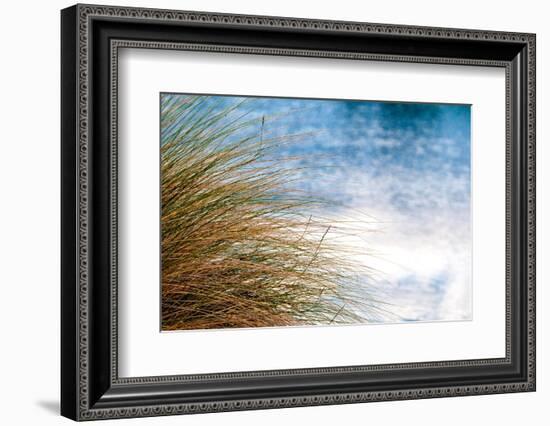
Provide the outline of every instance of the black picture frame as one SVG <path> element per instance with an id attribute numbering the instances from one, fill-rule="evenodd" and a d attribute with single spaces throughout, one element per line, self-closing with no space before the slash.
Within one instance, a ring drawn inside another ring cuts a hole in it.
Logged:
<path id="1" fill-rule="evenodd" d="M 528 391 L 535 391 L 535 34 L 345 22 L 117 7 L 78 4 L 61 11 L 61 101 L 62 280 L 61 285 L 61 414 L 75 420 L 84 420 L 362 402 Z M 126 46 L 168 49 L 194 46 L 199 50 L 215 49 L 234 52 L 410 62 L 441 63 L 503 67 L 506 71 L 506 198 L 506 278 L 506 354 L 505 358 L 322 368 L 187 376 L 119 378 L 117 373 L 116 196 L 116 71 L 117 48 Z"/>

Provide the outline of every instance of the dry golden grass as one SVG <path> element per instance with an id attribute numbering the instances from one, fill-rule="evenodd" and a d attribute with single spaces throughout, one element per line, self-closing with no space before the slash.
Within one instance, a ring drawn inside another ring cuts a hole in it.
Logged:
<path id="1" fill-rule="evenodd" d="M 221 106 L 204 96 L 163 95 L 161 120 L 162 138 L 161 148 L 162 258 L 162 330 L 169 330 L 256 327 L 366 322 L 369 309 L 376 310 L 376 302 L 369 298 L 364 279 L 368 269 L 347 259 L 346 253 L 328 243 L 326 236 L 338 231 L 338 226 L 324 224 L 310 213 L 325 203 L 291 189 L 291 182 L 298 177 L 297 171 L 285 167 L 285 160 L 274 158 L 273 153 L 281 143 L 291 143 L 292 139 L 269 139 L 264 137 L 264 120 L 250 120 L 240 114 L 240 105 Z"/>

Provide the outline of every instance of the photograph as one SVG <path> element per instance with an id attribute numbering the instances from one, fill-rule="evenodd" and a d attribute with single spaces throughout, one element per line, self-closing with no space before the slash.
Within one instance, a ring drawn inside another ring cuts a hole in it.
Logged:
<path id="1" fill-rule="evenodd" d="M 160 129 L 161 331 L 270 327 L 390 324 L 443 321 L 468 321 L 472 319 L 471 126 L 471 105 L 465 104 L 336 99 L 318 99 L 162 92 L 160 96 Z"/>

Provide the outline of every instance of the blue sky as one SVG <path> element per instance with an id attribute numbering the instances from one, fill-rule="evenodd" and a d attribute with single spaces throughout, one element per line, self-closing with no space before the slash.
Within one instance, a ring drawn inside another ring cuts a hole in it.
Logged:
<path id="1" fill-rule="evenodd" d="M 239 110 L 249 118 L 264 118 L 263 133 L 266 138 L 295 134 L 301 136 L 281 147 L 275 155 L 300 157 L 287 166 L 301 168 L 300 189 L 330 200 L 333 206 L 326 214 L 356 220 L 361 231 L 357 237 L 345 242 L 359 248 L 358 260 L 374 266 L 379 272 L 380 291 L 390 303 L 391 321 L 470 320 L 472 302 L 471 285 L 470 162 L 470 105 L 464 105 L 332 100 L 269 98 L 251 97 L 241 104 Z M 213 96 L 210 102 L 226 105 L 241 102 L 246 98 Z M 367 216 L 374 220 L 359 224 Z"/>

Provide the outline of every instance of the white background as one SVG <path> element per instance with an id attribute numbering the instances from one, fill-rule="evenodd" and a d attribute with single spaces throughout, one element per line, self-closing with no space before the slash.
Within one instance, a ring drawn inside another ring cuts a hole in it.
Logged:
<path id="1" fill-rule="evenodd" d="M 0 227 L 1 266 L 0 271 L 0 324 L 2 335 L 0 358 L 0 395 L 2 424 L 69 424 L 68 420 L 58 417 L 59 367 L 59 9 L 71 4 L 64 1 L 35 2 L 27 1 L 3 4 L 1 33 L 2 61 L 0 84 L 1 126 L 0 176 L 2 200 Z M 550 239 L 548 223 L 544 218 L 550 215 L 550 171 L 542 166 L 550 162 L 550 150 L 546 144 L 550 128 L 545 119 L 550 113 L 547 77 L 550 73 L 550 30 L 543 1 L 464 1 L 445 4 L 439 1 L 406 1 L 364 2 L 345 0 L 334 2 L 282 0 L 266 2 L 238 0 L 140 1 L 104 1 L 107 5 L 121 3 L 143 6 L 364 21 L 537 32 L 538 122 L 537 230 L 538 260 L 538 391 L 533 394 L 517 394 L 278 410 L 150 419 L 118 420 L 119 424 L 255 425 L 304 424 L 328 425 L 345 424 L 466 425 L 487 421 L 499 425 L 545 424 L 550 393 L 550 375 L 548 345 L 550 330 L 549 293 L 545 286 L 550 277 Z"/>
<path id="2" fill-rule="evenodd" d="M 369 364 L 505 357 L 505 232 L 505 86 L 504 69 L 496 68 L 418 64 L 355 62 L 312 58 L 229 55 L 214 53 L 123 49 L 119 55 L 119 233 L 119 374 L 124 377 L 356 365 Z M 473 263 L 473 316 L 471 321 L 317 327 L 291 327 L 232 330 L 212 330 L 159 333 L 159 206 L 158 111 L 159 91 L 226 94 L 390 100 L 416 102 L 452 102 L 472 105 L 472 177 L 473 259 L 484 259 Z M 224 348 L 224 356 L 219 356 L 218 348 Z M 327 86 L 324 81 L 335 82 Z"/>

